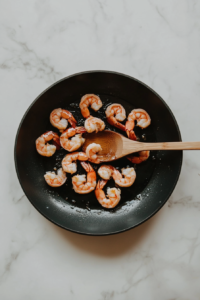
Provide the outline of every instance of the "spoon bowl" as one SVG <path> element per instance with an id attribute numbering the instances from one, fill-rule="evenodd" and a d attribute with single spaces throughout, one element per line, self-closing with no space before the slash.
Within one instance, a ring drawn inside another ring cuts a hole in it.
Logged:
<path id="1" fill-rule="evenodd" d="M 153 143 L 145 143 L 131 140 L 125 137 L 118 133 L 109 130 L 105 130 L 97 133 L 88 134 L 90 133 L 85 134 L 84 136 L 86 140 L 82 148 L 84 152 L 85 152 L 88 145 L 92 143 L 101 144 L 102 150 L 98 153 L 98 157 L 101 162 L 107 162 L 115 160 L 127 155 L 137 152 L 141 151 L 150 150 L 200 150 L 200 142 L 175 142 Z"/>
<path id="2" fill-rule="evenodd" d="M 103 162 L 116 160 L 120 155 L 122 151 L 123 143 L 123 139 L 122 141 L 123 136 L 118 133 L 108 130 L 104 130 L 106 131 L 101 131 L 97 133 L 85 133 L 83 136 L 86 140 L 84 144 L 83 145 L 82 150 L 85 152 L 88 145 L 92 143 L 100 144 L 102 148 L 102 149 L 98 154 L 98 158 Z"/>

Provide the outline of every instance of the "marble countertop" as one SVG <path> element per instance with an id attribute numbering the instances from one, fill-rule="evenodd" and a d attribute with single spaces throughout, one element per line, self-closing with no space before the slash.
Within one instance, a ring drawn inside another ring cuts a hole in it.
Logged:
<path id="1" fill-rule="evenodd" d="M 126 299 L 171 300 L 200 299 L 200 170 L 200 151 L 184 151 L 183 165 L 179 181 L 171 197 L 162 209 L 151 219 L 139 227 L 122 234 L 104 237 L 90 237 L 74 234 L 61 229 L 48 221 L 36 211 L 24 195 L 17 178 L 14 165 L 13 153 L 14 141 L 19 122 L 27 108 L 40 92 L 56 81 L 66 76 L 80 71 L 100 69 L 117 71 L 136 77 L 157 91 L 171 108 L 179 124 L 184 142 L 199 140 L 200 116 L 200 0 L 148 0 L 109 0 L 60 0 L 56 1 L 48 0 L 0 0 L 0 92 L 1 167 L 0 236 L 1 240 L 0 255 L 0 299 L 5 300 L 65 299 L 120 300 Z"/>

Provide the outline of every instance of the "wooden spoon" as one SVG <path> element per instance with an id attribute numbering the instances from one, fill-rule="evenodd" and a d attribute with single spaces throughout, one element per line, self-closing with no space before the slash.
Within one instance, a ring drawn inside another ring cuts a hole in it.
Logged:
<path id="1" fill-rule="evenodd" d="M 83 135 L 86 140 L 83 146 L 83 151 L 85 151 L 87 146 L 92 143 L 96 143 L 101 145 L 102 149 L 98 154 L 98 158 L 103 162 L 115 160 L 132 153 L 147 150 L 200 150 L 200 142 L 173 142 L 151 143 L 146 143 L 134 141 L 127 138 L 113 131 L 106 130 L 96 133 L 87 133 Z"/>

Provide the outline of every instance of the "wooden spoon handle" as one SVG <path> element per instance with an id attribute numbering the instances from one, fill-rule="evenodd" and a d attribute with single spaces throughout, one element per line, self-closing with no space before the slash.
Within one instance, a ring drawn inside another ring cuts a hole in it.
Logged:
<path id="1" fill-rule="evenodd" d="M 144 150 L 200 150 L 200 142 L 165 142 L 161 143 L 147 143 L 143 144 Z"/>

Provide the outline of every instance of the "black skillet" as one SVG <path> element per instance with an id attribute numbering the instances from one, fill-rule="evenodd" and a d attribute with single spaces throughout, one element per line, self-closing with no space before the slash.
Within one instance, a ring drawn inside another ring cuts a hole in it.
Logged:
<path id="1" fill-rule="evenodd" d="M 50 130 L 58 131 L 49 123 L 49 116 L 52 110 L 59 107 L 67 109 L 72 112 L 79 125 L 83 125 L 84 121 L 78 105 L 82 96 L 87 93 L 93 93 L 99 95 L 103 103 L 103 107 L 97 112 L 91 110 L 91 115 L 99 117 L 105 121 L 105 108 L 112 102 L 120 103 L 125 108 L 127 116 L 133 108 L 143 108 L 150 114 L 152 121 L 151 125 L 143 130 L 136 127 L 136 133 L 142 142 L 154 142 L 181 141 L 181 135 L 176 121 L 171 111 L 162 98 L 145 84 L 127 75 L 108 71 L 88 71 L 67 77 L 57 82 L 40 94 L 27 110 L 18 128 L 15 144 L 15 162 L 17 174 L 22 187 L 27 197 L 37 210 L 48 219 L 61 227 L 74 232 L 90 235 L 107 235 L 122 232 L 141 224 L 155 214 L 164 204 L 168 199 L 173 191 L 179 177 L 182 163 L 182 151 L 152 151 L 149 159 L 136 167 L 137 178 L 133 186 L 121 189 L 121 200 L 117 207 L 111 210 L 103 209 L 95 198 L 94 192 L 86 195 L 78 195 L 72 190 L 71 178 L 68 174 L 67 184 L 59 188 L 52 188 L 45 183 L 44 176 L 45 172 L 61 166 L 61 160 L 67 152 L 63 149 L 59 150 L 50 158 L 40 156 L 35 150 L 35 140 L 44 132 Z M 117 169 L 132 165 L 125 157 L 112 163 Z M 78 174 L 86 174 L 83 169 L 78 163 Z M 120 131 L 112 127 L 106 122 L 106 129 Z M 114 187 L 114 182 L 110 180 L 107 186 Z M 92 165 L 97 171 L 99 165 Z"/>

